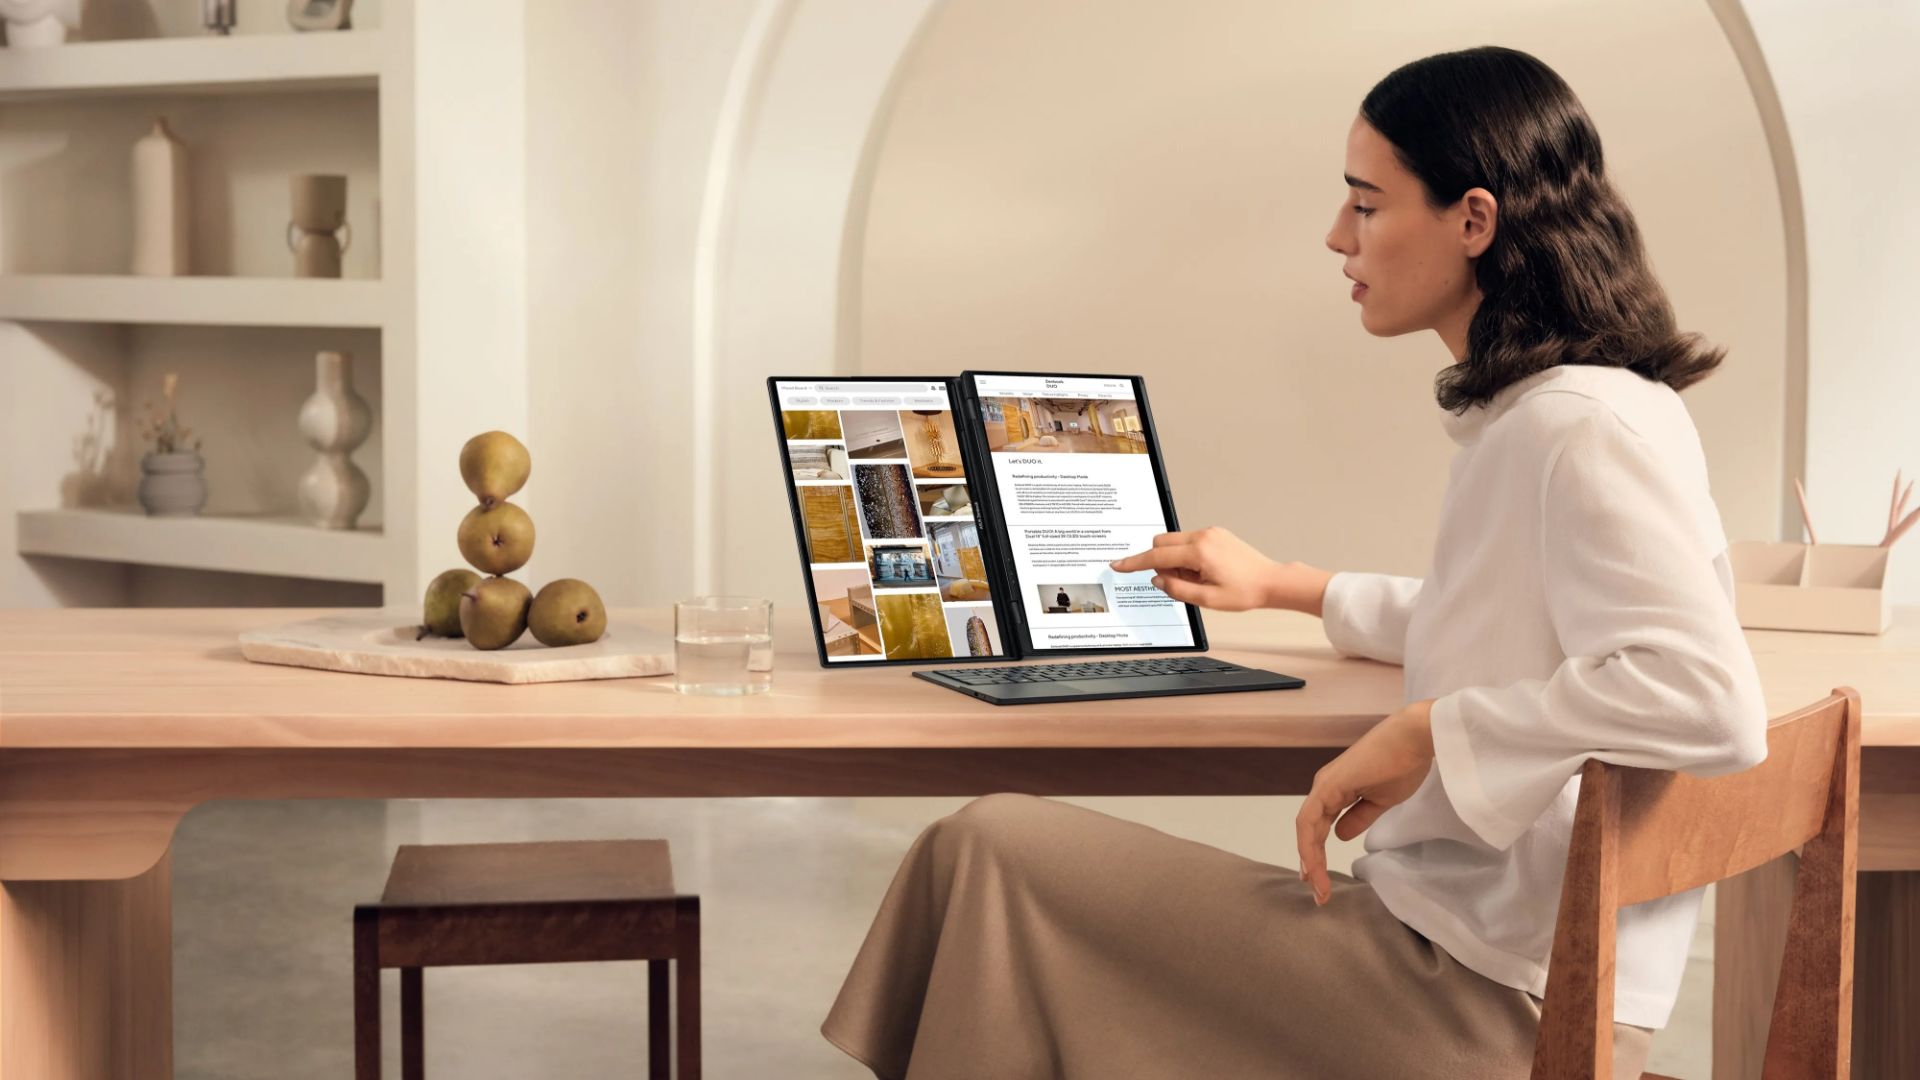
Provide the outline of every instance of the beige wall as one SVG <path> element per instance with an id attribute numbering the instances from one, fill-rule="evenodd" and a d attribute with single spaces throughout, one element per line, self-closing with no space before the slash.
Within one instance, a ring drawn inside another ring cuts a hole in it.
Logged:
<path id="1" fill-rule="evenodd" d="M 1731 536 L 1774 536 L 1782 420 L 1784 248 L 1772 167 L 1747 84 L 1707 5 L 1648 0 L 1604 4 L 1484 0 L 1447 4 L 1329 5 L 1213 2 L 1203 6 L 966 0 L 942 7 L 900 73 L 892 115 L 877 143 L 859 272 L 857 351 L 862 371 L 935 374 L 976 367 L 1146 373 L 1184 524 L 1227 524 L 1273 555 L 1340 567 L 1424 573 L 1451 446 L 1440 430 L 1430 377 L 1448 358 L 1433 334 L 1384 341 L 1364 334 L 1324 235 L 1345 192 L 1339 178 L 1346 130 L 1367 87 L 1400 62 L 1445 49 L 1494 42 L 1533 51 L 1566 76 L 1599 124 L 1615 179 L 1633 206 L 1682 322 L 1732 349 L 1723 370 L 1685 395 L 1707 447 L 1714 490 Z"/>
<path id="2" fill-rule="evenodd" d="M 537 465 L 529 484 L 541 492 L 537 551 L 524 576 L 530 583 L 571 576 L 590 581 L 610 605 L 664 604 L 688 593 L 693 546 L 692 296 L 698 224 L 716 118 L 728 74 L 752 5 L 746 0 L 699 4 L 592 0 L 573 18 L 528 18 L 528 444 Z"/>
<path id="3" fill-rule="evenodd" d="M 1920 4 L 1864 0 L 1833 0 L 1817 5 L 1790 0 L 1748 0 L 1744 5 L 1778 90 L 1804 198 L 1809 286 L 1805 475 L 1814 523 L 1823 542 L 1876 543 L 1884 532 L 1893 471 L 1920 474 L 1920 345 L 1920 255 L 1912 238 L 1920 235 L 1920 145 L 1913 136 L 1920 128 Z M 1907 533 L 1890 562 L 1888 588 L 1897 604 L 1920 601 L 1920 529 Z M 1801 535 L 1796 513 L 1789 509 L 1792 536 Z"/>

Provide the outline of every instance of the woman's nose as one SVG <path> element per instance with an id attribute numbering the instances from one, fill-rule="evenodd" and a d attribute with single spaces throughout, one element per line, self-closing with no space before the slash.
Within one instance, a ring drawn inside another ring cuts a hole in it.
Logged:
<path id="1" fill-rule="evenodd" d="M 1342 232 L 1340 219 L 1337 214 L 1335 223 L 1325 237 L 1325 245 L 1332 251 L 1345 255 L 1351 255 L 1349 240 Z"/>

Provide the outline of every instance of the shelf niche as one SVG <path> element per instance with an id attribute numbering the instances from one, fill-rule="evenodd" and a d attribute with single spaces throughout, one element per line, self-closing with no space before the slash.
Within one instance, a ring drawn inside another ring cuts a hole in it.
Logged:
<path id="1" fill-rule="evenodd" d="M 131 271 L 133 220 L 131 150 L 161 116 L 188 150 L 190 274 L 195 278 L 297 280 L 286 236 L 292 207 L 288 181 L 295 174 L 320 173 L 347 175 L 349 240 L 341 281 L 365 283 L 381 278 L 379 94 L 368 90 L 66 99 L 0 108 L 0 275 L 118 277 Z"/>

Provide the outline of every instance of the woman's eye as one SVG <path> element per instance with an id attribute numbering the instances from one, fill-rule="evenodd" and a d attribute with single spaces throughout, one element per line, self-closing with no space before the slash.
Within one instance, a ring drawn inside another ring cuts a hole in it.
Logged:
<path id="1" fill-rule="evenodd" d="M 1364 216 L 1369 216 L 1374 212 L 1375 208 L 1360 205 L 1356 205 L 1352 208 L 1357 215 Z"/>

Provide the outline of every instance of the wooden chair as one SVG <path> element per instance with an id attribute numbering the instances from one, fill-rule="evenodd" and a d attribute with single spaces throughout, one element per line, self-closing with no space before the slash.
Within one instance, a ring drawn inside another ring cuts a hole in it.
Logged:
<path id="1" fill-rule="evenodd" d="M 1711 779 L 1589 762 L 1584 766 L 1533 1068 L 1533 1080 L 1607 1080 L 1612 1077 L 1616 910 L 1736 876 L 1801 847 L 1787 938 L 1764 1060 L 1764 1080 L 1844 1080 L 1850 1073 L 1856 851 L 1858 835 L 1861 705 L 1857 691 L 1845 687 L 1769 726 L 1767 760 L 1750 770 Z"/>
<path id="2" fill-rule="evenodd" d="M 422 968 L 435 966 L 638 960 L 649 961 L 649 1078 L 669 1078 L 668 963 L 677 964 L 679 1080 L 700 1078 L 699 961 L 699 900 L 674 892 L 668 843 L 663 840 L 619 841 L 429 846 L 405 845 L 398 850 L 381 901 L 354 908 L 356 1080 L 378 1080 L 381 1070 L 380 969 L 401 968 L 402 1075 L 407 1080 L 423 1080 L 424 1069 Z"/>

